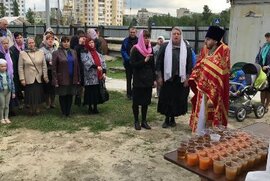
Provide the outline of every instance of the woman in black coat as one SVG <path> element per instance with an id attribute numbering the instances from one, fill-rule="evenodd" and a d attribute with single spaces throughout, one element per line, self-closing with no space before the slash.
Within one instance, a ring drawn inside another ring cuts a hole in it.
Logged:
<path id="1" fill-rule="evenodd" d="M 152 92 L 152 88 L 154 84 L 155 78 L 155 64 L 153 54 L 153 52 L 150 41 L 150 33 L 146 30 L 142 30 L 139 35 L 138 43 L 132 48 L 131 52 L 130 63 L 133 69 L 133 103 L 132 107 L 134 116 L 134 125 L 136 130 L 140 130 L 142 127 L 146 129 L 152 129 L 147 123 L 146 117 L 147 113 L 148 106 L 151 102 Z M 142 117 L 141 126 L 138 118 L 139 112 L 139 105 L 141 106 L 141 111 Z"/>

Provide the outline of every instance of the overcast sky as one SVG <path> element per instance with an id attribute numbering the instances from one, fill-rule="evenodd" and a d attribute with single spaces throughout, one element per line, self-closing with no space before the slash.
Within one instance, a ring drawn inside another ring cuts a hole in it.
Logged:
<path id="1" fill-rule="evenodd" d="M 195 12 L 201 12 L 203 11 L 203 7 L 204 5 L 208 5 L 211 11 L 215 13 L 218 13 L 230 7 L 230 3 L 227 3 L 227 0 L 126 0 L 126 8 L 125 13 L 128 14 L 136 14 L 138 10 L 138 9 L 145 8 L 152 12 L 169 13 L 174 16 L 176 15 L 176 9 L 181 8 L 188 8 L 190 11 Z M 36 10 L 45 10 L 45 0 L 26 0 L 26 10 L 30 7 L 32 10 L 34 7 L 34 3 L 36 7 Z M 57 6 L 57 0 L 50 0 L 50 4 L 52 8 Z M 62 4 L 63 0 L 59 0 L 62 7 Z M 131 7 L 131 12 L 130 10 Z"/>

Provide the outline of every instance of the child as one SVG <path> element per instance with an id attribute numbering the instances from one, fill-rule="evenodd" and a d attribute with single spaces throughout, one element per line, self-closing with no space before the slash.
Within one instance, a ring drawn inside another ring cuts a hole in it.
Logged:
<path id="1" fill-rule="evenodd" d="M 5 59 L 0 59 L 0 122 L 3 124 L 9 124 L 12 122 L 8 119 L 9 111 L 9 103 L 10 101 L 11 95 L 12 93 L 12 98 L 15 98 L 15 89 L 13 80 L 10 77 L 7 72 L 7 63 Z"/>
<path id="2" fill-rule="evenodd" d="M 243 70 L 238 70 L 236 73 L 235 78 L 231 81 L 232 83 L 230 90 L 230 94 L 234 96 L 238 95 L 242 89 L 246 86 L 245 73 L 244 74 Z M 239 83 L 237 84 L 232 84 L 234 83 Z"/>

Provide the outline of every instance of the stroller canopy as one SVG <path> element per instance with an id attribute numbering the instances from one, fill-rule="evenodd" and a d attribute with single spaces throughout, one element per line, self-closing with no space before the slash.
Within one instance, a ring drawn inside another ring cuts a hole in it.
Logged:
<path id="1" fill-rule="evenodd" d="M 256 89 L 260 89 L 266 85 L 267 81 L 267 77 L 265 73 L 263 71 L 260 65 L 255 63 L 254 64 L 248 63 L 244 65 L 242 69 L 246 75 L 246 81 L 251 83 L 249 84 L 251 85 L 253 84 Z M 250 75 L 252 76 L 247 76 Z"/>

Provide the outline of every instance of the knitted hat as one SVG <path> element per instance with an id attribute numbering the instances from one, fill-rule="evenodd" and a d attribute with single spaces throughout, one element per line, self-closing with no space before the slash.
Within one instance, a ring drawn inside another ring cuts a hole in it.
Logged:
<path id="1" fill-rule="evenodd" d="M 210 38 L 219 42 L 220 42 L 222 38 L 224 35 L 225 31 L 219 27 L 217 26 L 210 26 L 205 37 Z"/>

